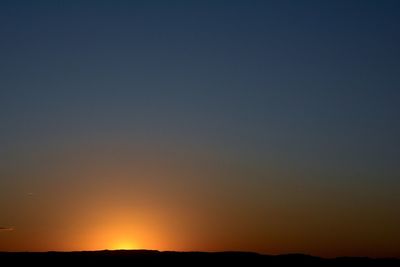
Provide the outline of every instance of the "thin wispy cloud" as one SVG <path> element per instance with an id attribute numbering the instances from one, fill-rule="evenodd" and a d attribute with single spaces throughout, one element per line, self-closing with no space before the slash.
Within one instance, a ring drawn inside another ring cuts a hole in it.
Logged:
<path id="1" fill-rule="evenodd" d="M 12 231 L 15 229 L 12 227 L 0 227 L 0 232 L 3 231 Z"/>

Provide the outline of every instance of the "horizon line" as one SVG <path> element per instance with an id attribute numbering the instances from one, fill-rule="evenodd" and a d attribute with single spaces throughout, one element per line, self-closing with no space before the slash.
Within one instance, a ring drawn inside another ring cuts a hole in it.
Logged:
<path id="1" fill-rule="evenodd" d="M 381 257 L 359 256 L 344 256 L 328 257 L 318 256 L 310 254 L 293 252 L 294 253 L 269 254 L 251 251 L 231 250 L 211 251 L 207 251 L 189 250 L 191 251 L 167 250 L 146 249 L 108 249 L 86 250 L 59 250 L 37 251 L 0 251 L 0 254 L 11 253 L 9 254 L 28 253 L 34 254 L 57 253 L 85 253 L 108 252 L 142 252 L 165 253 L 193 253 L 216 254 L 230 253 L 243 254 L 250 254 L 269 257 L 292 256 L 303 256 L 330 260 L 331 259 L 341 259 L 345 258 L 352 259 L 360 259 L 383 260 L 400 260 L 400 257 Z"/>

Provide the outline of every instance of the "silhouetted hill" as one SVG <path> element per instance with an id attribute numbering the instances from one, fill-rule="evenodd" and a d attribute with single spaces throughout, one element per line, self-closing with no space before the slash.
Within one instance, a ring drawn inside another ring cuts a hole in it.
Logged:
<path id="1" fill-rule="evenodd" d="M 296 266 L 347 267 L 400 267 L 400 259 L 384 259 L 356 258 L 346 257 L 331 259 L 327 259 L 300 254 L 279 255 L 275 256 L 244 252 L 216 252 L 212 253 L 204 252 L 163 252 L 151 250 L 120 250 L 112 251 L 107 250 L 103 251 L 61 252 L 47 252 L 41 253 L 19 252 L 0 252 L 0 265 L 3 266 L 102 266 L 213 266 L 217 265 L 224 266 Z"/>

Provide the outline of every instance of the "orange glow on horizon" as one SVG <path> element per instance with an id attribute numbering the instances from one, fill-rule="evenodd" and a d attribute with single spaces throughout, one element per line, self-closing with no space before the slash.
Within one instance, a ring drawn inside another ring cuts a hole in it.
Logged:
<path id="1" fill-rule="evenodd" d="M 165 229 L 161 229 L 158 224 L 160 219 L 149 215 L 144 211 L 136 213 L 120 205 L 111 205 L 103 209 L 101 214 L 95 213 L 85 218 L 86 223 L 93 222 L 81 236 L 76 239 L 81 250 L 124 250 L 147 249 L 158 249 L 166 247 L 163 241 L 165 238 Z M 120 208 L 111 208 L 116 206 Z"/>
<path id="2" fill-rule="evenodd" d="M 111 227 L 107 225 L 101 225 L 94 227 L 93 231 L 88 232 L 85 242 L 85 247 L 89 250 L 105 250 L 103 249 L 112 250 L 129 250 L 140 249 L 140 245 L 137 240 L 134 225 L 127 224 L 127 225 L 119 224 L 121 225 L 115 225 Z"/>
<path id="3" fill-rule="evenodd" d="M 140 249 L 140 248 L 134 241 L 126 240 L 122 239 L 110 244 L 109 248 L 106 249 L 115 250 L 129 250 Z"/>

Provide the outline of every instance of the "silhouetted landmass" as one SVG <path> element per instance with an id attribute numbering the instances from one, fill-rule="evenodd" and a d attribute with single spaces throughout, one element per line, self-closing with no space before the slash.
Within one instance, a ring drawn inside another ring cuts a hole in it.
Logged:
<path id="1" fill-rule="evenodd" d="M 106 250 L 104 251 L 62 252 L 45 252 L 41 253 L 25 252 L 0 252 L 0 265 L 3 266 L 106 266 L 303 266 L 338 267 L 346 266 L 363 267 L 400 267 L 400 259 L 380 259 L 348 257 L 329 259 L 300 254 L 278 255 L 276 256 L 245 252 L 216 252 L 212 253 L 204 252 L 163 252 L 151 250 L 122 250 L 112 251 Z"/>

